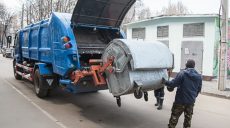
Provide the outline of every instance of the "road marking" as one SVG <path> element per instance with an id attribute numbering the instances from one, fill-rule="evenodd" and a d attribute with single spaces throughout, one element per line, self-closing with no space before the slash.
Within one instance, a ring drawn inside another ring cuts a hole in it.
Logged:
<path id="1" fill-rule="evenodd" d="M 69 128 L 62 123 L 63 122 L 58 121 L 55 117 L 50 114 L 45 110 L 40 107 L 39 105 L 34 102 L 28 97 L 19 90 L 12 84 L 9 82 L 5 80 L 11 87 L 12 88 L 22 96 L 28 101 L 35 107 L 39 110 L 50 119 L 53 121 L 62 128 Z"/>

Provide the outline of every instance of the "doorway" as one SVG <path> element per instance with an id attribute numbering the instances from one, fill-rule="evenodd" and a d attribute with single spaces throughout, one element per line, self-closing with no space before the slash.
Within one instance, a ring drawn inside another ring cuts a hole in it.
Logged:
<path id="1" fill-rule="evenodd" d="M 202 69 L 203 59 L 203 42 L 201 41 L 184 41 L 182 42 L 181 53 L 181 69 L 184 69 L 185 68 L 185 64 L 188 59 L 192 59 L 195 60 L 196 64 L 195 68 L 198 72 L 202 74 L 202 71 L 203 67 Z"/>

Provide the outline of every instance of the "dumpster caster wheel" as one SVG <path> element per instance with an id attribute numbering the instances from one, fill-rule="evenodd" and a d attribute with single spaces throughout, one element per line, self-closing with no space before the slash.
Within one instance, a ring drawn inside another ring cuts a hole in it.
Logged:
<path id="1" fill-rule="evenodd" d="M 120 97 L 116 97 L 116 99 L 118 107 L 121 107 L 121 98 Z"/>
<path id="2" fill-rule="evenodd" d="M 140 90 L 135 90 L 134 93 L 135 98 L 137 99 L 141 99 L 143 95 L 143 92 Z"/>
<path id="3" fill-rule="evenodd" d="M 144 97 L 145 101 L 148 101 L 148 93 L 146 92 L 144 92 Z"/>

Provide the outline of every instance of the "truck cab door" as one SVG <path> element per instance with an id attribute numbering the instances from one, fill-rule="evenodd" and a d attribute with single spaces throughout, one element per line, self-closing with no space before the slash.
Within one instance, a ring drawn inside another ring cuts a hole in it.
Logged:
<path id="1" fill-rule="evenodd" d="M 16 60 L 20 60 L 21 58 L 21 46 L 19 37 L 19 33 L 17 33 L 15 34 L 14 47 L 14 57 Z"/>

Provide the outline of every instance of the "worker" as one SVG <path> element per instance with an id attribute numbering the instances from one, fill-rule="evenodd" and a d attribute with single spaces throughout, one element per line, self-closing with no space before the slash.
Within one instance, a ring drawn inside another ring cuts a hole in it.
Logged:
<path id="1" fill-rule="evenodd" d="M 156 99 L 156 103 L 155 106 L 158 106 L 157 109 L 160 110 L 163 108 L 164 94 L 164 87 L 160 88 L 156 90 L 154 90 L 154 94 Z"/>
<path id="2" fill-rule="evenodd" d="M 194 69 L 195 67 L 195 61 L 191 59 L 189 59 L 186 63 L 186 69 L 185 69 L 177 74 L 176 78 L 171 81 L 168 81 L 163 78 L 162 79 L 162 83 L 166 85 L 168 90 L 172 91 L 176 86 L 177 88 L 177 90 L 174 103 L 171 110 L 172 111 L 168 126 L 168 128 L 175 128 L 178 122 L 178 120 L 181 114 L 184 112 L 184 124 L 183 122 L 184 128 L 190 128 L 191 126 L 191 121 L 193 113 L 193 109 L 196 98 L 201 90 L 202 84 L 202 78 L 200 74 Z"/>

